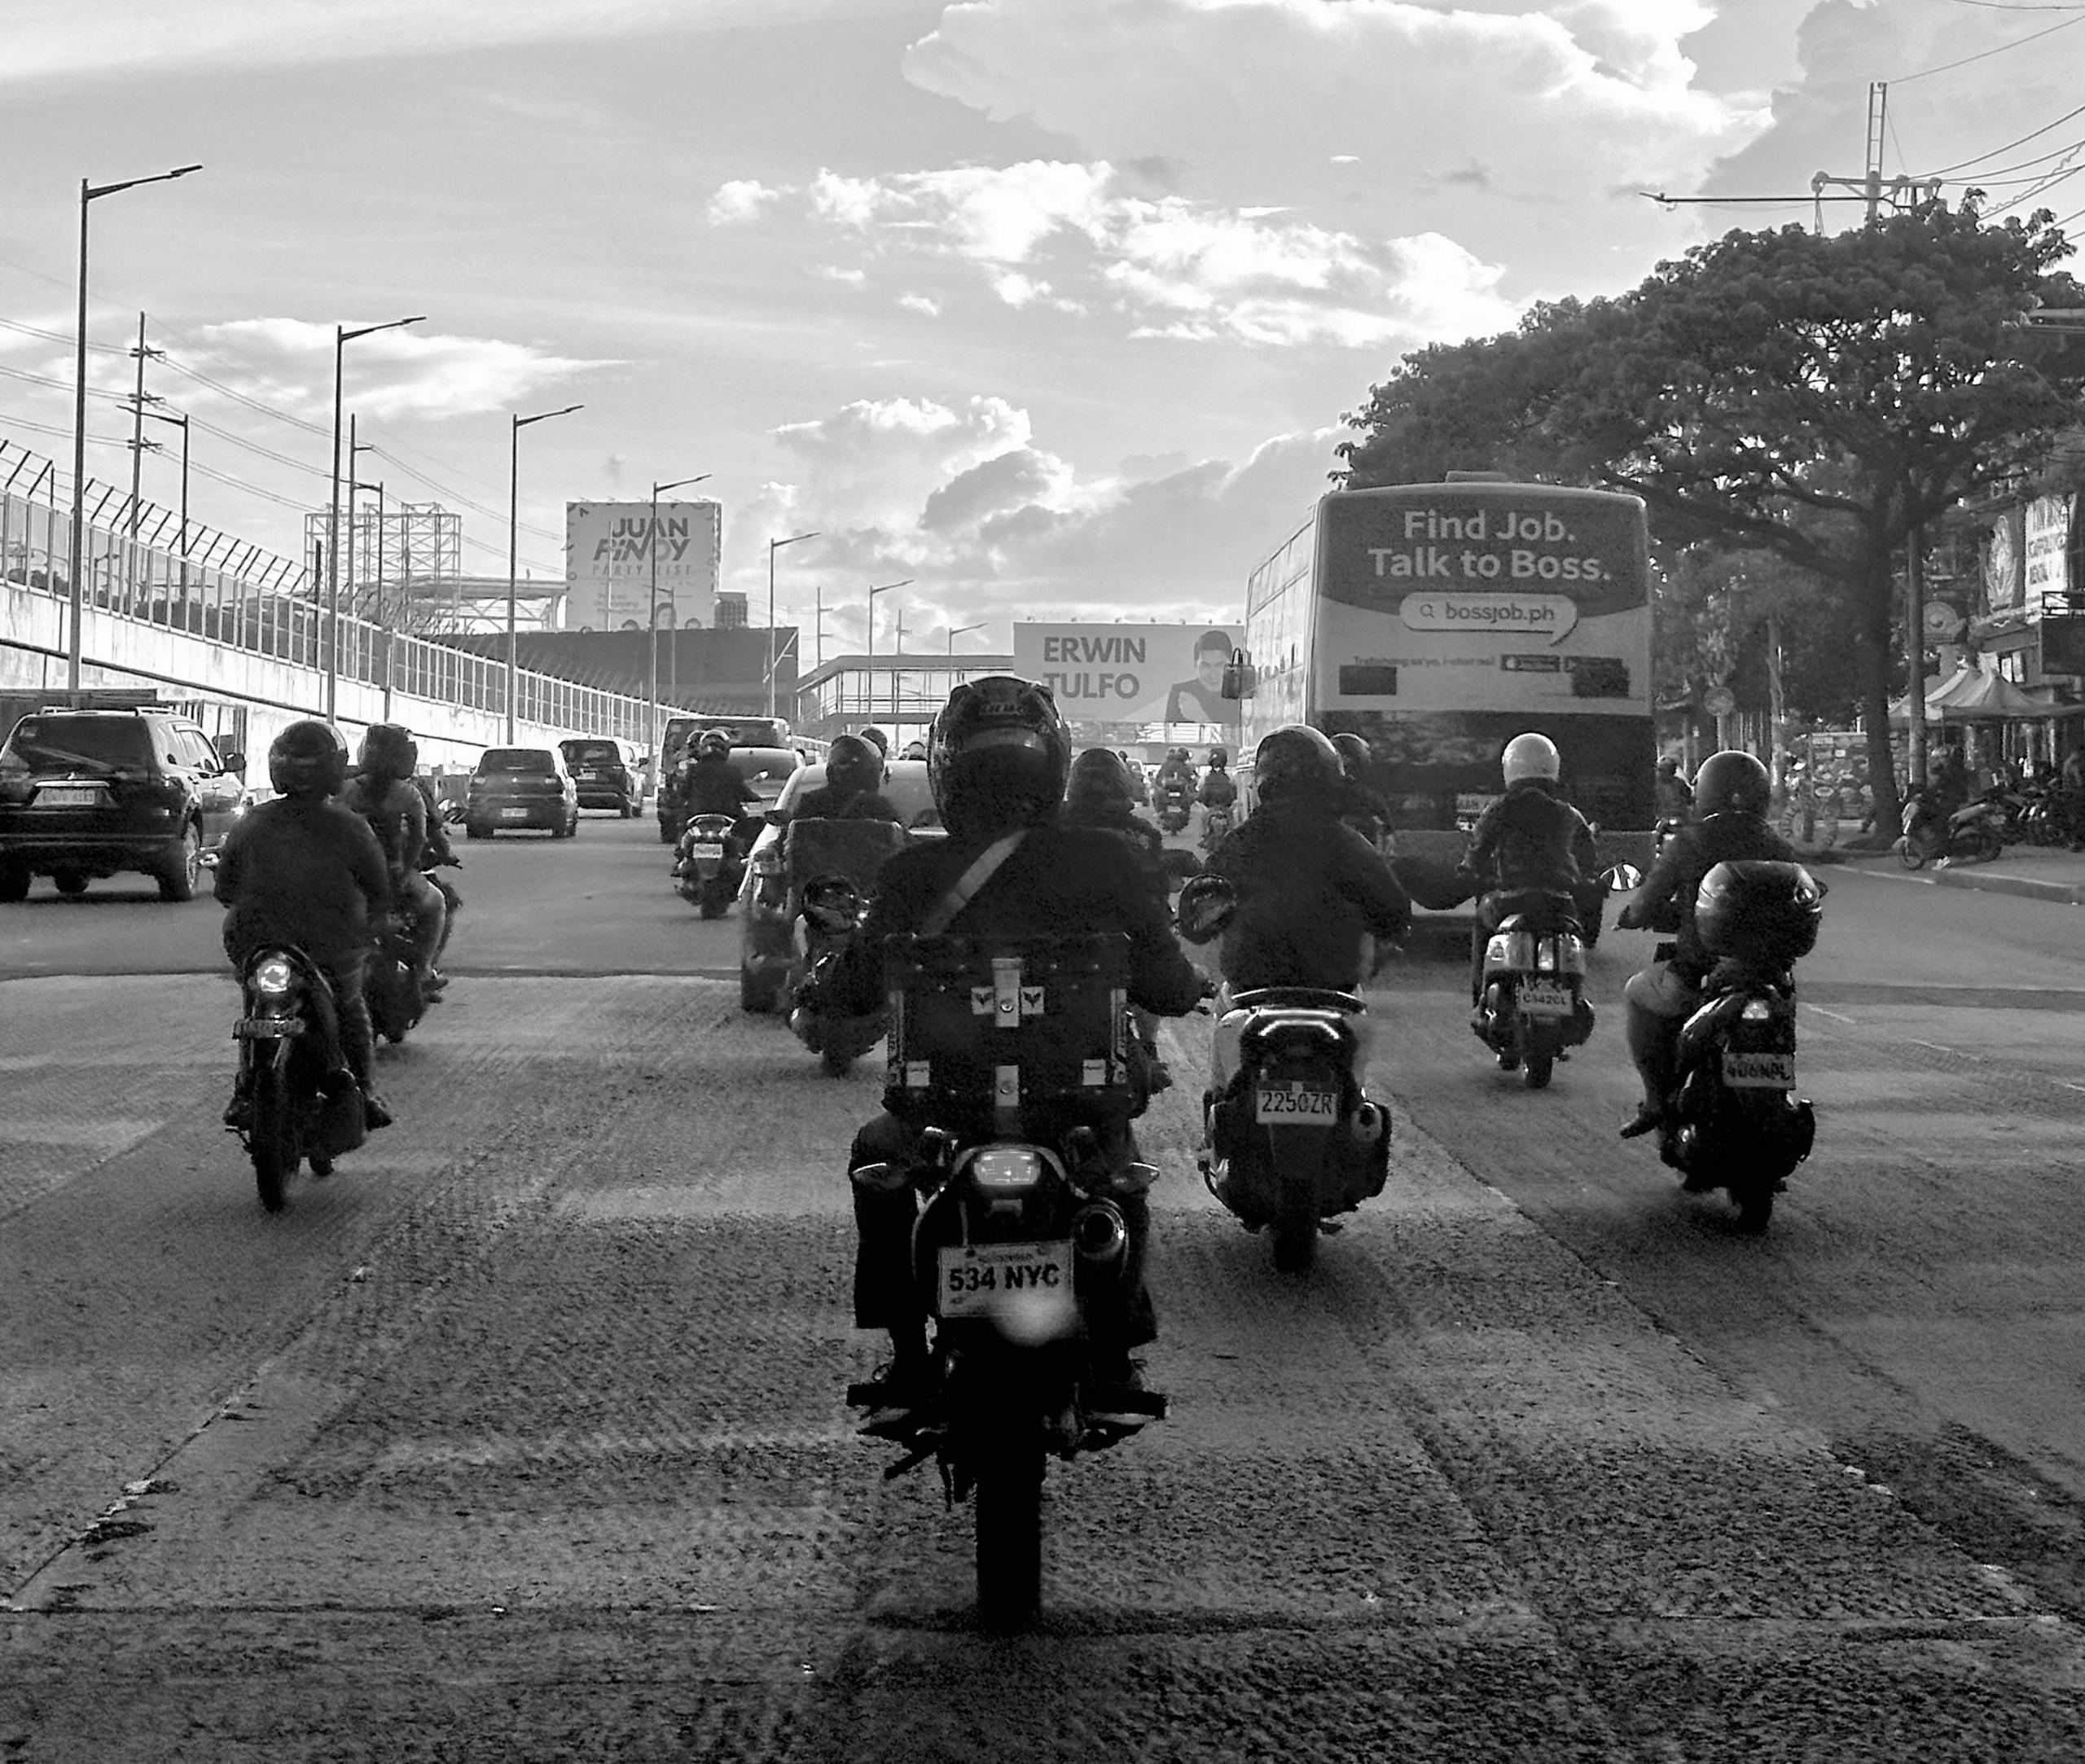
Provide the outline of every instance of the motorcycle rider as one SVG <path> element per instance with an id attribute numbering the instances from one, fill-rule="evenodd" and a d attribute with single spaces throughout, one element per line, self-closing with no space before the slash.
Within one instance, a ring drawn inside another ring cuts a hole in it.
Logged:
<path id="1" fill-rule="evenodd" d="M 1624 990 L 1626 1041 L 1642 1082 L 1644 1099 L 1636 1116 L 1620 1130 L 1625 1139 L 1650 1133 L 1662 1126 L 1680 1027 L 1698 1003 L 1701 982 L 1715 964 L 1702 946 L 1695 923 L 1695 903 L 1702 880 L 1719 862 L 1749 860 L 1797 861 L 1797 853 L 1766 820 L 1771 783 L 1766 768 L 1754 754 L 1729 749 L 1709 757 L 1694 779 L 1694 819 L 1672 838 L 1616 919 L 1622 928 L 1653 927 L 1659 918 L 1678 917 L 1675 951 L 1670 961 L 1654 961 L 1626 983 Z"/>
<path id="2" fill-rule="evenodd" d="M 1152 808 L 1162 815 L 1170 810 L 1179 814 L 1183 823 L 1197 788 L 1197 781 L 1187 748 L 1179 747 L 1169 750 L 1152 783 Z"/>
<path id="3" fill-rule="evenodd" d="M 1201 777 L 1196 797 L 1205 811 L 1212 807 L 1228 811 L 1235 803 L 1237 793 L 1235 780 L 1227 770 L 1227 754 L 1221 747 L 1209 749 L 1207 770 Z"/>
<path id="4" fill-rule="evenodd" d="M 1122 841 L 1134 856 L 1161 911 L 1170 911 L 1173 876 L 1166 866 L 1162 835 L 1155 826 L 1135 812 L 1126 766 L 1118 753 L 1101 748 L 1079 753 L 1070 770 L 1062 819 L 1064 826 L 1093 827 L 1108 832 Z M 1153 1092 L 1171 1086 L 1171 1070 L 1159 1052 L 1155 1014 L 1135 1007 L 1130 1014 L 1149 1059 Z"/>
<path id="5" fill-rule="evenodd" d="M 1218 958 L 1222 972 L 1234 991 L 1286 986 L 1357 992 L 1374 965 L 1370 942 L 1387 943 L 1402 936 L 1411 921 L 1410 900 L 1390 867 L 1373 846 L 1340 818 L 1346 803 L 1345 776 L 1336 748 L 1321 731 L 1304 724 L 1275 729 L 1261 741 L 1253 760 L 1258 805 L 1215 848 L 1203 871 L 1227 878 L 1236 893 L 1237 906 L 1223 934 Z"/>
<path id="6" fill-rule="evenodd" d="M 1069 734 L 1048 687 L 1012 676 L 994 674 L 958 684 L 937 718 L 929 744 L 930 781 L 948 837 L 895 854 L 883 868 L 867 922 L 835 966 L 826 1002 L 841 1012 L 864 1015 L 884 1007 L 883 940 L 937 919 L 951 932 L 1018 936 L 1122 932 L 1130 940 L 1130 1001 L 1164 1016 L 1192 1011 L 1203 989 L 1132 855 L 1113 833 L 1063 825 L 1060 810 L 1071 762 Z M 930 1372 L 924 1301 L 912 1275 L 913 1190 L 903 1183 L 888 1191 L 857 1181 L 854 1198 L 858 1238 L 853 1299 L 857 1326 L 890 1331 L 895 1358 L 880 1378 L 889 1401 L 901 1405 L 924 1396 Z M 1134 1385 L 1130 1349 L 1155 1339 L 1157 1326 L 1142 1275 L 1149 1216 L 1142 1195 L 1117 1198 L 1130 1241 L 1118 1292 L 1089 1316 L 1095 1374 L 1103 1384 Z M 849 1168 L 906 1164 L 925 1121 L 903 1090 L 886 1090 L 884 1112 L 855 1135 Z M 1092 1123 L 1110 1162 L 1136 1160 L 1135 1139 L 1126 1121 Z"/>
<path id="7" fill-rule="evenodd" d="M 1490 805 L 1479 818 L 1458 871 L 1477 895 L 1478 908 L 1473 932 L 1470 985 L 1473 1011 L 1481 1007 L 1486 947 L 1497 928 L 1483 910 L 1484 897 L 1495 891 L 1540 890 L 1575 893 L 1600 869 L 1594 833 L 1583 815 L 1556 793 L 1560 773 L 1560 757 L 1552 741 L 1538 732 L 1526 731 L 1512 739 L 1503 750 L 1501 765 L 1505 794 Z"/>
<path id="8" fill-rule="evenodd" d="M 417 976 L 424 995 L 437 994 L 447 982 L 433 965 L 446 932 L 446 897 L 421 871 L 429 836 L 425 800 L 413 780 L 418 752 L 408 730 L 398 724 L 379 723 L 367 729 L 360 749 L 358 775 L 349 782 L 340 800 L 368 822 L 384 852 L 393 906 L 404 913 Z"/>
<path id="9" fill-rule="evenodd" d="M 1366 738 L 1349 731 L 1332 736 L 1334 747 L 1340 757 L 1347 785 L 1348 805 L 1341 817 L 1387 857 L 1392 853 L 1385 849 L 1392 837 L 1391 816 L 1387 801 L 1373 787 L 1374 757 Z"/>
<path id="10" fill-rule="evenodd" d="M 727 731 L 713 727 L 698 736 L 676 782 L 682 823 L 699 815 L 727 815 L 736 820 L 746 803 L 759 801 L 757 792 L 746 783 L 731 759 L 731 739 Z"/>
<path id="11" fill-rule="evenodd" d="M 902 823 L 900 813 L 880 792 L 885 772 L 884 763 L 872 745 L 862 737 L 844 735 L 834 738 L 827 752 L 825 782 L 817 788 L 805 792 L 787 814 L 771 813 L 768 818 L 779 826 L 792 819 L 873 819 Z"/>
<path id="12" fill-rule="evenodd" d="M 213 893 L 226 909 L 222 941 L 238 973 L 261 948 L 284 943 L 301 950 L 332 984 L 344 1059 L 363 1094 L 366 1125 L 371 1130 L 391 1125 L 393 1115 L 373 1090 L 375 1038 L 362 988 L 371 927 L 388 910 L 391 899 L 386 855 L 368 821 L 331 798 L 345 786 L 348 754 L 345 741 L 331 724 L 306 718 L 288 725 L 272 741 L 268 753 L 269 777 L 278 796 L 239 818 L 222 845 Z M 248 1099 L 241 1088 L 224 1114 L 227 1125 L 237 1126 Z"/>

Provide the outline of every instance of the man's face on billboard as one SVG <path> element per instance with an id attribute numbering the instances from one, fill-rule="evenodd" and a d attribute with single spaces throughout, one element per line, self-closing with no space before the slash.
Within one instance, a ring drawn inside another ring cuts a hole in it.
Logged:
<path id="1" fill-rule="evenodd" d="M 1229 649 L 1218 649 L 1212 647 L 1197 652 L 1196 662 L 1197 672 L 1201 683 L 1205 688 L 1213 692 L 1220 687 L 1229 655 Z"/>

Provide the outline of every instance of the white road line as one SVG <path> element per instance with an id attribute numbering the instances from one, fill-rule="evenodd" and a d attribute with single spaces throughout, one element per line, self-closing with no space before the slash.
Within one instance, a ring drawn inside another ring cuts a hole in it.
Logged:
<path id="1" fill-rule="evenodd" d="M 1833 1011 L 1806 1001 L 1802 1001 L 1802 1007 L 1841 1024 L 1854 1025 L 1858 1020 L 1853 1017 Z"/>

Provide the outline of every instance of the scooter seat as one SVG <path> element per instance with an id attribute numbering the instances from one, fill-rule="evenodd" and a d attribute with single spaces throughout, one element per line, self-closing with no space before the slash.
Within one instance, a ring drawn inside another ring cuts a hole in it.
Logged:
<path id="1" fill-rule="evenodd" d="M 1319 1009 L 1354 1013 L 1365 1011 L 1365 1002 L 1354 994 L 1340 990 L 1302 987 L 1267 987 L 1231 994 L 1228 1006 L 1235 1010 L 1276 1009 Z"/>

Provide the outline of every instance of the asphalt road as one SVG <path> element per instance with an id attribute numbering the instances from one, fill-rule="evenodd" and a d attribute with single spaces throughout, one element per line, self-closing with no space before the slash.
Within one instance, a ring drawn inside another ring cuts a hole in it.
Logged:
<path id="1" fill-rule="evenodd" d="M 737 1009 L 735 918 L 705 926 L 670 893 L 652 825 L 590 817 L 570 843 L 520 836 L 467 846 L 451 996 L 384 1068 L 402 1122 L 270 1218 L 217 1117 L 235 1005 L 208 903 L 171 907 L 119 880 L 0 911 L 0 1755 L 16 1758 L 2073 1759 L 2085 1754 L 2077 1126 L 2085 1097 L 2084 973 L 2070 908 L 1834 870 L 1824 939 L 1805 968 L 1802 1068 L 1820 1139 L 1762 1240 L 1734 1235 L 1721 1199 L 1683 1197 L 1651 1152 L 1613 1139 L 1631 1099 L 1613 999 L 1648 940 L 1610 932 L 1593 963 L 1601 1028 L 1542 1094 L 1496 1073 L 1466 1028 L 1460 926 L 1429 920 L 1375 990 L 1377 1087 L 1397 1112 L 1392 1183 L 1298 1279 L 1213 1205 L 1192 1175 L 1191 1103 L 1207 1020 L 1167 1026 L 1180 1085 L 1146 1117 L 1163 1332 L 1149 1366 L 1174 1415 L 1118 1450 L 1051 1472 L 1045 1624 L 1034 1637 L 990 1641 L 970 1621 L 968 1512 L 946 1512 L 930 1472 L 886 1483 L 884 1450 L 854 1439 L 840 1392 L 876 1355 L 848 1325 L 845 1142 L 878 1090 L 874 1063 L 832 1081 L 778 1023 Z"/>

